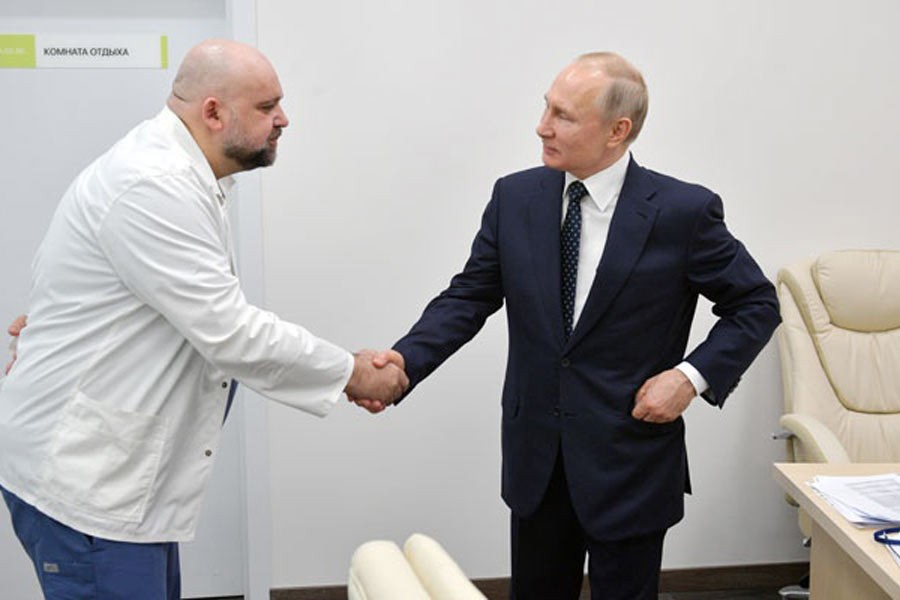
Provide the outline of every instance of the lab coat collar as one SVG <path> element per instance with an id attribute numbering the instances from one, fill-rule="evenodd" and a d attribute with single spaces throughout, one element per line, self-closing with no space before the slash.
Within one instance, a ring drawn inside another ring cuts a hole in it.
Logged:
<path id="1" fill-rule="evenodd" d="M 208 161 L 187 127 L 182 121 L 169 107 L 165 105 L 157 118 L 171 130 L 173 137 L 178 144 L 199 167 L 204 183 L 210 191 L 219 201 L 221 205 L 226 206 L 228 197 L 234 185 L 234 178 L 230 175 L 217 180 Z"/>

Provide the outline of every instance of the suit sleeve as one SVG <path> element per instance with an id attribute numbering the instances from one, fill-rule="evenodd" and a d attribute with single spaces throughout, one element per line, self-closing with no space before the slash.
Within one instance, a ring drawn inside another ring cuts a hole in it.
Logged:
<path id="1" fill-rule="evenodd" d="M 448 287 L 427 305 L 422 315 L 407 334 L 395 344 L 394 348 L 404 356 L 407 374 L 410 380 L 409 392 L 463 345 L 473 338 L 483 326 L 488 317 L 502 307 L 504 297 L 498 248 L 499 220 L 499 186 L 495 184 L 493 196 L 483 214 L 481 226 L 472 244 L 470 255 L 462 271 L 453 277 Z"/>
<path id="2" fill-rule="evenodd" d="M 721 406 L 737 384 L 741 376 L 766 344 L 780 321 L 778 303 L 774 287 L 741 242 L 734 238 L 726 227 L 721 199 L 714 195 L 705 205 L 695 224 L 688 260 L 688 277 L 691 288 L 713 302 L 713 313 L 719 318 L 704 341 L 685 359 L 706 378 L 710 386 L 703 396 L 710 403 Z"/>

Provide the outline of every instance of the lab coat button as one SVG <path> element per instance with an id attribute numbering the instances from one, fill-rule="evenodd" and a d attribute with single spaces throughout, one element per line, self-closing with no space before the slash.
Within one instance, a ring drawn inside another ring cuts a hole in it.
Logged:
<path id="1" fill-rule="evenodd" d="M 212 451 L 208 449 L 205 452 L 205 456 L 210 457 L 212 455 Z"/>
<path id="2" fill-rule="evenodd" d="M 224 389 L 228 387 L 228 383 L 227 381 L 223 381 L 221 385 L 222 388 Z"/>

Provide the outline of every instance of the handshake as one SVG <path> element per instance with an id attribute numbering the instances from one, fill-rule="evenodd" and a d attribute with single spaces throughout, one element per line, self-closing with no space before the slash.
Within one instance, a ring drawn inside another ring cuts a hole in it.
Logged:
<path id="1" fill-rule="evenodd" d="M 349 400 L 372 413 L 379 413 L 397 400 L 409 388 L 409 380 L 405 373 L 405 362 L 402 355 L 394 350 L 375 351 L 367 349 L 354 353 L 354 367 L 353 372 L 344 390 Z"/>

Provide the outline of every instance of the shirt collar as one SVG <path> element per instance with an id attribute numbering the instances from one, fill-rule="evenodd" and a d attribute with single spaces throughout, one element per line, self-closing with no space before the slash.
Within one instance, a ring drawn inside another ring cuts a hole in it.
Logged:
<path id="1" fill-rule="evenodd" d="M 187 127 L 181 120 L 168 106 L 164 106 L 158 117 L 159 121 L 169 128 L 176 143 L 181 147 L 197 166 L 204 183 L 212 195 L 218 199 L 221 205 L 226 206 L 227 196 L 234 185 L 234 180 L 232 176 L 227 176 L 217 180 L 208 161 Z"/>
<path id="2" fill-rule="evenodd" d="M 614 207 L 623 186 L 631 156 L 631 152 L 625 152 L 615 163 L 582 181 L 589 194 L 591 199 L 602 212 Z M 564 190 L 567 190 L 570 183 L 579 179 L 566 171 Z"/>

